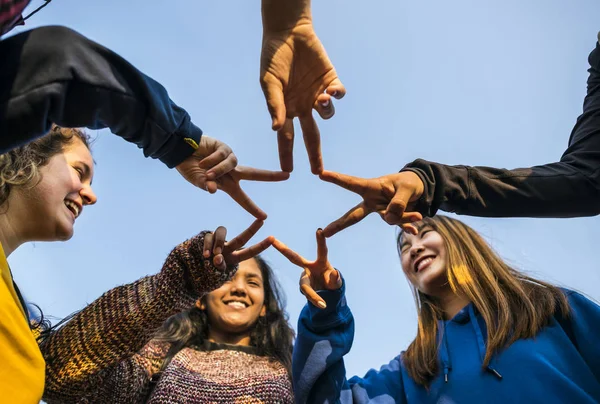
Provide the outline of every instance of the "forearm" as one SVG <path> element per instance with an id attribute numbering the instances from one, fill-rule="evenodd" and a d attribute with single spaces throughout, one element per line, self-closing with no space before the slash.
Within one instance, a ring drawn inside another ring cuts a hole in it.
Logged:
<path id="1" fill-rule="evenodd" d="M 108 127 L 112 132 L 143 149 L 146 156 L 161 159 L 168 167 L 174 167 L 194 152 L 194 148 L 189 143 L 199 142 L 202 131 L 191 122 L 189 114 L 172 101 L 164 87 L 138 70 L 117 54 L 65 27 L 41 27 L 0 41 L 0 154 L 24 144 L 48 132 L 52 123 L 67 127 L 86 127 L 97 129 Z"/>
<path id="2" fill-rule="evenodd" d="M 311 0 L 262 0 L 261 6 L 263 25 L 263 30 L 276 32 L 290 30 L 300 23 L 312 23 L 311 4 Z"/>
<path id="3" fill-rule="evenodd" d="M 579 116 L 569 139 L 569 144 L 560 161 L 538 166 L 511 170 L 483 167 L 451 166 L 419 160 L 407 165 L 403 170 L 410 170 L 419 175 L 424 184 L 424 193 L 416 208 L 423 214 L 431 216 L 439 209 L 447 211 L 478 216 L 562 217 L 587 216 L 600 214 L 600 44 L 589 56 L 590 72 L 587 84 L 587 94 L 584 102 L 583 113 Z"/>
<path id="4" fill-rule="evenodd" d="M 203 233 L 194 238 L 179 245 L 169 256 L 159 274 L 143 278 L 131 284 L 117 287 L 106 293 L 75 316 L 67 323 L 41 342 L 40 347 L 47 363 L 46 376 L 46 390 L 51 396 L 70 397 L 87 393 L 89 389 L 98 387 L 91 383 L 99 373 L 138 352 L 150 339 L 154 333 L 168 317 L 191 307 L 199 296 L 218 287 L 236 270 L 232 267 L 221 273 L 202 257 Z"/>
<path id="5" fill-rule="evenodd" d="M 319 295 L 327 302 L 327 309 L 317 309 L 309 303 L 304 308 L 298 322 L 298 333 L 293 353 L 292 370 L 296 400 L 300 403 L 325 402 L 335 402 L 340 396 L 342 387 L 346 382 L 345 368 L 343 358 L 350 350 L 354 335 L 354 320 L 344 298 L 344 285 L 340 291 L 318 291 Z"/>

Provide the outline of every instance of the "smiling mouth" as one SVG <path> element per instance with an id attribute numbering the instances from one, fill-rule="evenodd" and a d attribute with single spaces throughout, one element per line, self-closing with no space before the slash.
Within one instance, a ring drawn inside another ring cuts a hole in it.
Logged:
<path id="1" fill-rule="evenodd" d="M 244 302 L 238 301 L 231 301 L 224 303 L 228 306 L 235 309 L 244 309 L 248 307 L 248 304 Z"/>
<path id="2" fill-rule="evenodd" d="M 72 212 L 75 218 L 77 218 L 79 215 L 81 211 L 81 208 L 74 202 L 70 200 L 66 199 L 64 202 L 65 206 Z"/>
<path id="3" fill-rule="evenodd" d="M 420 258 L 416 263 L 415 261 L 414 269 L 417 273 L 425 268 L 430 265 L 432 261 L 437 257 L 433 256 L 426 256 L 428 257 Z"/>

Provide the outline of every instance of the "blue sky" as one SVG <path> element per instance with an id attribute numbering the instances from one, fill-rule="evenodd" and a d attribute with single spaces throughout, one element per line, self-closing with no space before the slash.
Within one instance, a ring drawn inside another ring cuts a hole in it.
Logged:
<path id="1" fill-rule="evenodd" d="M 587 55 L 595 47 L 600 2 L 589 0 L 474 1 L 399 1 L 357 2 L 316 0 L 313 5 L 315 27 L 349 93 L 336 104 L 336 117 L 320 124 L 325 168 L 368 178 L 398 171 L 405 164 L 419 157 L 449 164 L 485 165 L 512 168 L 557 161 L 566 147 L 571 128 L 581 111 L 587 75 Z M 116 51 L 167 88 L 174 99 L 206 133 L 231 145 L 242 165 L 278 169 L 277 146 L 258 81 L 261 28 L 259 2 L 246 0 L 149 2 L 140 0 L 83 2 L 72 0 L 56 0 L 30 20 L 28 27 L 55 24 L 68 26 Z M 94 185 L 99 204 L 87 208 L 77 222 L 75 236 L 66 243 L 32 243 L 19 248 L 9 259 L 15 278 L 28 299 L 40 305 L 47 314 L 61 317 L 80 309 L 112 287 L 158 272 L 171 248 L 197 232 L 224 224 L 233 236 L 249 225 L 254 219 L 224 194 L 210 195 L 187 184 L 174 170 L 168 170 L 162 163 L 145 158 L 136 147 L 105 131 L 93 131 L 97 138 L 93 151 L 97 164 Z M 416 316 L 412 296 L 400 268 L 394 241 L 395 230 L 374 216 L 330 239 L 330 261 L 343 272 L 347 283 L 347 295 L 357 323 L 353 349 L 346 359 L 348 375 L 361 374 L 390 360 L 406 347 L 416 334 Z M 600 265 L 597 258 L 600 219 L 489 219 L 460 217 L 484 235 L 501 255 L 518 267 L 541 278 L 582 291 L 596 300 L 600 299 Z M 357 196 L 311 176 L 298 126 L 294 169 L 291 179 L 284 183 L 247 183 L 243 187 L 270 216 L 255 240 L 273 234 L 311 260 L 316 255 L 314 233 L 361 200 Z M 300 271 L 271 248 L 264 255 L 273 265 L 288 297 L 288 312 L 294 326 L 305 300 L 296 287 Z"/>

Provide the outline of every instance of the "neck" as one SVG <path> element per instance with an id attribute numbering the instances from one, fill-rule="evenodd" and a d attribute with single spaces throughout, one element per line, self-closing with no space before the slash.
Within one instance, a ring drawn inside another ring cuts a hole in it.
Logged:
<path id="1" fill-rule="evenodd" d="M 221 333 L 218 331 L 210 329 L 208 337 L 209 341 L 219 343 L 231 345 L 235 345 L 250 346 L 250 337 L 249 333 L 231 334 L 233 333 Z"/>
<path id="2" fill-rule="evenodd" d="M 445 320 L 449 320 L 451 319 L 470 303 L 470 302 L 466 297 L 460 296 L 450 291 L 449 293 L 438 297 L 438 300 L 443 311 Z"/>
<path id="3" fill-rule="evenodd" d="M 3 206 L 0 206 L 1 211 L 0 216 L 0 242 L 7 258 L 14 251 L 21 245 L 27 241 L 22 237 L 22 233 L 19 228 L 17 221 L 10 215 L 5 203 Z"/>

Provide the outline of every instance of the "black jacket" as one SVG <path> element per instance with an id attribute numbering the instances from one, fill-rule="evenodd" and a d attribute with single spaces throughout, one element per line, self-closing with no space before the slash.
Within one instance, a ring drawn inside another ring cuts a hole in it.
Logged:
<path id="1" fill-rule="evenodd" d="M 194 152 L 194 146 L 199 143 L 202 131 L 192 123 L 189 114 L 170 99 L 164 87 L 138 70 L 117 54 L 68 28 L 53 26 L 34 29 L 0 41 L 0 154 L 27 143 L 47 133 L 52 123 L 67 127 L 109 128 L 112 132 L 143 149 L 145 155 L 159 159 L 169 167 L 174 167 Z"/>
<path id="2" fill-rule="evenodd" d="M 416 210 L 427 216 L 433 216 L 438 209 L 467 215 L 493 217 L 570 217 L 600 215 L 600 43 L 589 55 L 590 73 L 587 83 L 587 94 L 584 101 L 583 114 L 579 116 L 570 136 L 568 147 L 559 162 L 526 168 L 521 168 L 510 170 L 486 167 L 448 166 L 419 159 L 405 166 L 402 171 L 409 170 L 419 175 L 425 185 L 423 197 L 418 202 Z"/>

